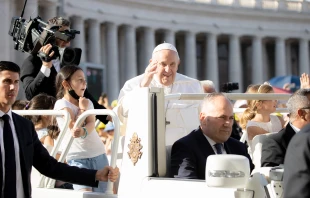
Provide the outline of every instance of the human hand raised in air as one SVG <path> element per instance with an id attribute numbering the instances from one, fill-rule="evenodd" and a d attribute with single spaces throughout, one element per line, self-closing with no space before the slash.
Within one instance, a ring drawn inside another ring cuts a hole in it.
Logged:
<path id="1" fill-rule="evenodd" d="M 300 83 L 301 87 L 299 88 L 304 89 L 309 89 L 310 87 L 310 82 L 309 75 L 305 73 L 303 73 L 300 78 Z"/>
<path id="2" fill-rule="evenodd" d="M 44 53 L 42 54 L 48 55 L 49 53 L 49 57 L 52 57 L 53 56 L 55 52 L 53 51 L 52 50 L 50 54 L 50 50 L 52 49 L 52 45 L 51 44 L 47 44 L 47 45 L 41 47 L 39 51 L 39 53 Z M 42 64 L 47 67 L 50 68 L 52 67 L 52 63 L 51 59 L 49 62 L 46 62 L 42 60 Z"/>
<path id="3" fill-rule="evenodd" d="M 145 70 L 144 76 L 143 79 L 140 84 L 140 87 L 148 87 L 151 82 L 153 78 L 153 76 L 156 72 L 157 74 L 157 64 L 158 64 L 157 60 L 152 60 Z"/>

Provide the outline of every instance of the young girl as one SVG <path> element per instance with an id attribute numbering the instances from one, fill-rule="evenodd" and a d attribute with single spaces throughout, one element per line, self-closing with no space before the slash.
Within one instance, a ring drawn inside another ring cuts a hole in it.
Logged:
<path id="1" fill-rule="evenodd" d="M 57 99 L 54 109 L 57 110 L 65 110 L 70 113 L 71 119 L 69 126 L 69 129 L 62 143 L 62 149 L 71 137 L 75 138 L 68 153 L 66 160 L 69 165 L 84 168 L 99 170 L 109 165 L 105 152 L 105 148 L 98 134 L 95 130 L 95 115 L 88 116 L 84 122 L 84 126 L 73 128 L 75 122 L 81 113 L 89 109 L 94 109 L 92 102 L 86 98 L 83 97 L 86 86 L 86 82 L 84 74 L 81 68 L 76 66 L 66 66 L 61 69 L 56 78 Z M 78 190 L 100 192 L 105 192 L 107 186 L 107 182 L 99 182 L 99 188 L 94 188 L 87 186 L 77 185 L 73 185 L 74 189 Z M 57 121 L 59 128 L 62 128 L 65 123 L 63 118 L 59 117 L 58 116 Z"/>
<path id="2" fill-rule="evenodd" d="M 251 146 L 251 141 L 256 135 L 280 131 L 284 127 L 284 122 L 283 118 L 270 114 L 275 112 L 277 105 L 277 100 L 248 100 L 248 107 L 244 112 L 241 119 L 241 127 L 247 131 L 248 138 L 247 138 L 249 146 Z M 247 93 L 274 93 L 273 88 L 268 84 L 262 84 L 260 85 L 253 85 L 248 89 Z"/>
<path id="3" fill-rule="evenodd" d="M 46 94 L 38 94 L 37 96 L 33 97 L 29 103 L 25 106 L 25 110 L 52 110 L 57 99 L 53 97 Z M 34 115 L 30 116 L 24 116 L 27 118 L 32 121 L 35 127 L 35 129 L 38 135 L 38 137 L 42 144 L 44 143 L 44 140 L 48 134 L 48 132 L 47 127 L 51 124 L 51 120 L 52 116 L 44 115 Z"/>

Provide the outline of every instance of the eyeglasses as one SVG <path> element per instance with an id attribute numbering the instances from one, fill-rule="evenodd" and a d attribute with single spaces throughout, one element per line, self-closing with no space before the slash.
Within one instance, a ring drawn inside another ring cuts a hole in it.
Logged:
<path id="1" fill-rule="evenodd" d="M 310 105 L 309 107 L 303 107 L 299 109 L 310 109 Z"/>

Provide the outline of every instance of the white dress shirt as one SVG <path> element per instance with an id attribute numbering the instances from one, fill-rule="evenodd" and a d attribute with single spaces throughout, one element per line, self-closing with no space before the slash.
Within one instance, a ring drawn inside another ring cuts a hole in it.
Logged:
<path id="1" fill-rule="evenodd" d="M 300 129 L 296 127 L 290 122 L 289 123 L 294 131 L 296 132 L 294 133 L 298 133 L 300 130 Z"/>
<path id="2" fill-rule="evenodd" d="M 49 77 L 51 72 L 51 69 L 43 65 L 42 64 L 40 71 L 47 77 Z M 52 62 L 53 65 L 57 72 L 61 71 L 60 70 L 60 61 L 58 57 L 57 59 L 53 59 Z"/>
<path id="3" fill-rule="evenodd" d="M 14 123 L 13 125 L 12 113 L 11 109 L 7 112 L 7 116 L 8 114 L 10 118 L 10 120 L 9 120 L 13 135 L 14 145 L 15 152 L 16 170 L 16 186 L 17 198 L 24 198 L 24 192 L 22 179 L 20 163 L 19 144 L 15 128 Z M 5 154 L 3 138 L 3 132 L 4 122 L 1 118 L 0 121 L 0 140 L 1 148 L 2 164 L 2 168 L 3 176 L 2 181 L 3 179 L 2 192 L 3 192 L 4 187 L 5 169 L 4 171 L 5 158 Z M 1 111 L 0 112 L 0 117 L 2 117 L 5 113 Z"/>

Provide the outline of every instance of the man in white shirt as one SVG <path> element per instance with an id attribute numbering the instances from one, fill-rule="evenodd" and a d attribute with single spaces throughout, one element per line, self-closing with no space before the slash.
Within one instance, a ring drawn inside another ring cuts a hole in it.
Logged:
<path id="1" fill-rule="evenodd" d="M 155 87 L 164 88 L 164 95 L 176 93 L 203 93 L 202 87 L 199 81 L 178 73 L 177 72 L 180 61 L 178 53 L 175 47 L 171 44 L 167 43 L 159 44 L 153 51 L 149 66 L 145 69 L 145 73 L 127 81 L 121 90 L 118 99 L 118 106 L 114 109 L 117 113 L 121 121 L 125 126 L 131 99 L 134 99 L 133 90 L 143 87 Z M 199 101 L 170 101 L 166 101 L 166 120 L 170 123 L 166 125 L 166 144 L 170 145 L 177 139 L 187 134 L 198 125 L 198 111 Z"/>
<path id="2" fill-rule="evenodd" d="M 41 173 L 48 177 L 72 183 L 81 184 L 96 187 L 98 186 L 98 181 L 107 181 L 108 179 L 114 182 L 118 177 L 119 172 L 118 168 L 106 167 L 100 170 L 96 170 L 86 169 L 70 166 L 66 164 L 57 162 L 57 160 L 50 156 L 48 152 L 43 146 L 38 138 L 36 131 L 32 122 L 12 112 L 11 105 L 15 102 L 19 87 L 19 76 L 20 70 L 19 66 L 14 63 L 7 61 L 0 61 L 0 151 L 0 195 L 4 198 L 10 197 L 19 198 L 31 198 L 31 185 L 30 178 L 32 166 L 36 168 Z"/>
<path id="3" fill-rule="evenodd" d="M 272 134 L 263 140 L 262 148 L 261 161 L 261 165 L 264 167 L 270 167 L 279 166 L 280 164 L 284 164 L 284 160 L 287 148 L 293 136 L 302 128 L 306 125 L 310 123 L 310 89 L 300 89 L 295 93 L 291 96 L 287 103 L 287 107 L 289 112 L 289 123 L 282 130 L 277 133 Z"/>

